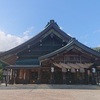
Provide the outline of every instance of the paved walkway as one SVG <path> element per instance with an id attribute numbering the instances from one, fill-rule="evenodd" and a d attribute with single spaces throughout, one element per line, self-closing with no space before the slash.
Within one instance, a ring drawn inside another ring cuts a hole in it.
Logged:
<path id="1" fill-rule="evenodd" d="M 40 84 L 34 84 L 22 85 L 24 84 L 8 85 L 6 88 L 5 84 L 1 84 L 3 85 L 0 85 L 0 100 L 100 100 L 100 85 L 56 85 Z"/>
<path id="2" fill-rule="evenodd" d="M 0 100 L 100 100 L 100 90 L 84 90 L 78 89 L 80 90 L 74 89 L 19 89 L 15 90 L 17 89 L 14 89 L 10 90 L 0 90 Z"/>

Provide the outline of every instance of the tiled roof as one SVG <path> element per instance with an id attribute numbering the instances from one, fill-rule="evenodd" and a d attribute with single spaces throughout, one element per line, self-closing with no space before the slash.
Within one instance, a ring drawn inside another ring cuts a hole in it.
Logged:
<path id="1" fill-rule="evenodd" d="M 73 39 L 72 38 L 70 42 L 69 40 L 69 43 L 63 47 L 55 51 L 43 56 L 39 57 L 40 60 L 52 57 L 58 54 L 64 52 L 62 51 L 67 51 L 65 52 L 69 51 L 72 46 L 73 46 L 73 48 L 76 46 L 82 49 L 86 52 L 90 53 L 95 56 L 100 58 L 100 53 L 90 48 L 79 42 L 74 38 Z"/>
<path id="2" fill-rule="evenodd" d="M 47 32 L 51 29 L 53 29 L 63 36 L 63 37 L 65 40 L 69 40 L 73 37 L 71 37 L 63 31 L 62 31 L 54 20 L 50 20 L 50 21 L 43 31 L 42 31 L 35 36 L 24 43 L 12 49 L 0 54 L 0 57 L 5 56 L 9 54 L 15 54 L 23 50 L 28 47 L 28 46 L 32 44 L 33 45 L 35 45 L 38 41 L 39 43 L 40 39 L 44 36 L 43 35 L 47 34 L 45 33 Z"/>

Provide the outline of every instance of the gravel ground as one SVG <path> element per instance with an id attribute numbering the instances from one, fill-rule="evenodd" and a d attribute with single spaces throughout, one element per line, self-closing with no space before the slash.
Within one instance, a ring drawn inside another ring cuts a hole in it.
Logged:
<path id="1" fill-rule="evenodd" d="M 100 100 L 100 90 L 91 90 L 75 89 L 14 89 L 12 90 L 0 90 L 0 100 Z"/>
<path id="2" fill-rule="evenodd" d="M 0 85 L 0 100 L 100 100 L 100 85 L 55 85 L 41 84 L 37 85 L 39 84 L 32 84 L 22 85 L 24 84 L 8 85 L 6 88 L 5 84 L 1 84 L 3 85 Z"/>

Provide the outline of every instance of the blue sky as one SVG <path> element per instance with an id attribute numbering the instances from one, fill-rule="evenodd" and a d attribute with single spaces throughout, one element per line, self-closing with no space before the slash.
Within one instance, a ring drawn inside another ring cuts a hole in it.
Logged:
<path id="1" fill-rule="evenodd" d="M 25 41 L 38 33 L 43 30 L 43 29 L 49 20 L 54 19 L 62 29 L 64 31 L 74 37 L 81 42 L 86 45 L 90 47 L 95 47 L 100 46 L 100 0 L 0 0 L 0 44 L 1 47 L 0 47 L 2 51 L 5 50 L 9 49 Z M 8 45 L 8 43 L 10 44 L 12 45 Z"/>

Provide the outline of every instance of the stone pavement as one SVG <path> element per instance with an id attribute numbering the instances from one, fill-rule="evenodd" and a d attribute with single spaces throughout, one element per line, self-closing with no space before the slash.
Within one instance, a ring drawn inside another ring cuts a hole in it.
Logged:
<path id="1" fill-rule="evenodd" d="M 6 88 L 5 84 L 1 84 L 3 85 L 0 85 L 0 100 L 100 100 L 100 86 L 98 85 L 56 85 L 40 84 L 34 84 L 22 85 L 24 84 L 8 85 Z"/>
<path id="2" fill-rule="evenodd" d="M 0 90 L 5 89 L 87 89 L 100 90 L 100 85 L 69 85 L 63 84 L 59 85 L 55 84 L 57 85 L 53 84 L 20 84 L 8 85 L 6 86 L 5 84 L 1 84 L 0 86 Z"/>
<path id="3" fill-rule="evenodd" d="M 6 88 L 5 84 L 1 84 L 3 85 L 0 85 L 0 100 L 100 100 L 100 86 L 86 85 L 53 85 L 41 84 L 39 85 L 35 84 L 21 85 L 23 84 L 15 85 L 8 85 Z"/>
<path id="4" fill-rule="evenodd" d="M 12 90 L 0 90 L 0 100 L 100 100 L 100 90 L 85 90 L 69 89 L 16 89 L 18 90 L 14 89 Z"/>

